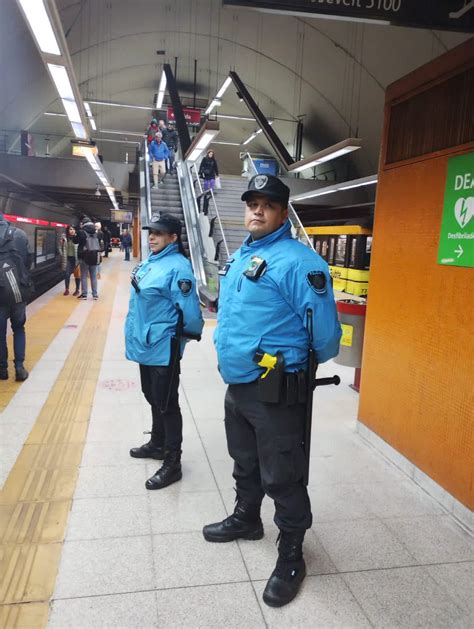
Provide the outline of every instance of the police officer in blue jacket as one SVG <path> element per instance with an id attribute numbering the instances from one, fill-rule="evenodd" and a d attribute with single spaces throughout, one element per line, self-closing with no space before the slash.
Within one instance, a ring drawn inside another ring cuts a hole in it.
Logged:
<path id="1" fill-rule="evenodd" d="M 133 271 L 129 307 L 125 325 L 126 358 L 139 363 L 142 391 L 152 410 L 152 428 L 150 442 L 130 450 L 131 457 L 164 460 L 162 466 L 146 483 L 146 489 L 161 489 L 181 479 L 182 418 L 178 398 L 179 374 L 179 361 L 183 354 L 185 345 L 190 338 L 199 338 L 203 327 L 203 321 L 196 289 L 196 284 L 191 265 L 185 254 L 181 241 L 182 223 L 174 215 L 153 216 L 149 225 L 143 228 L 149 230 L 149 244 L 151 252 L 148 258 Z"/>
<path id="2" fill-rule="evenodd" d="M 228 385 L 225 400 L 225 421 L 228 449 L 234 463 L 237 498 L 234 513 L 221 522 L 206 525 L 203 530 L 204 539 L 211 542 L 228 542 L 239 538 L 257 540 L 263 536 L 260 508 L 265 493 L 275 501 L 275 524 L 280 529 L 277 565 L 265 588 L 263 599 L 268 605 L 277 607 L 287 604 L 295 597 L 306 574 L 302 548 L 305 531 L 312 526 L 311 506 L 304 480 L 305 459 L 303 447 L 305 414 L 304 381 L 310 345 L 314 348 L 319 364 L 337 355 L 341 333 L 327 264 L 318 254 L 292 237 L 288 213 L 289 189 L 277 176 L 257 175 L 250 180 L 248 189 L 241 197 L 246 202 L 245 225 L 250 233 L 239 250 L 234 253 L 221 273 L 218 319 L 214 340 L 217 352 L 220 375 Z M 262 356 L 276 357 L 280 367 L 281 377 L 277 379 L 276 397 L 269 401 L 265 368 L 258 364 Z"/>

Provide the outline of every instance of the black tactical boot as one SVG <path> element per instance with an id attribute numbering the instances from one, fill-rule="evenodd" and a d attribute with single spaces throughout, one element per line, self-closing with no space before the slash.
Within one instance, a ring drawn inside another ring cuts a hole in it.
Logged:
<path id="1" fill-rule="evenodd" d="M 154 445 L 151 440 L 149 442 L 139 447 L 131 448 L 130 451 L 130 456 L 134 458 L 149 458 L 159 460 L 163 460 L 165 455 L 164 448 Z"/>
<path id="2" fill-rule="evenodd" d="M 260 516 L 260 505 L 250 505 L 241 499 L 237 498 L 237 503 L 234 510 L 234 513 L 222 521 L 204 526 L 203 531 L 203 535 L 206 540 L 210 542 L 229 542 L 240 538 L 248 540 L 258 540 L 262 538 L 264 534 L 262 522 Z"/>
<path id="3" fill-rule="evenodd" d="M 302 546 L 305 532 L 290 532 L 281 531 L 279 537 L 279 556 L 274 570 L 268 581 L 263 594 L 263 599 L 266 604 L 272 607 L 280 607 L 289 603 L 297 594 L 301 584 L 306 574 L 306 568 L 302 552 Z"/>
<path id="4" fill-rule="evenodd" d="M 8 380 L 9 374 L 8 375 L 8 370 L 6 367 L 2 367 L 1 369 L 0 367 L 0 380 Z"/>
<path id="5" fill-rule="evenodd" d="M 16 378 L 15 376 L 16 381 L 25 381 L 29 376 L 29 372 L 21 365 L 22 366 L 18 366 L 15 368 L 16 374 Z"/>
<path id="6" fill-rule="evenodd" d="M 182 477 L 181 462 L 180 464 L 181 456 L 181 451 L 168 451 L 165 455 L 162 467 L 150 478 L 145 483 L 146 488 L 150 490 L 160 489 L 180 480 Z"/>

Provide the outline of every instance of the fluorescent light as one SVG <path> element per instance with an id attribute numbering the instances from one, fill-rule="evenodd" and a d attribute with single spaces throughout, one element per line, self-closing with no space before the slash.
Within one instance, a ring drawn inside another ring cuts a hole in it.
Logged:
<path id="1" fill-rule="evenodd" d="M 241 146 L 241 143 L 237 142 L 233 142 L 217 141 L 212 141 L 211 144 L 224 145 L 237 146 Z"/>
<path id="2" fill-rule="evenodd" d="M 201 138 L 200 138 L 195 147 L 197 149 L 204 150 L 211 141 L 215 136 L 216 134 L 212 132 L 205 132 Z"/>
<path id="3" fill-rule="evenodd" d="M 324 195 L 340 191 L 363 186 L 376 184 L 378 179 L 378 175 L 372 175 L 361 178 L 350 181 L 344 182 L 327 187 L 321 188 L 315 190 L 291 197 L 291 202 L 299 201 Z"/>
<path id="4" fill-rule="evenodd" d="M 163 70 L 162 73 L 158 92 L 156 104 L 156 108 L 159 109 L 162 107 L 163 100 L 166 88 L 167 82 L 166 74 Z"/>
<path id="5" fill-rule="evenodd" d="M 71 101 L 75 100 L 74 94 L 72 88 L 68 75 L 67 71 L 65 66 L 61 65 L 52 64 L 48 63 L 47 65 L 59 94 L 62 99 L 71 100 Z"/>
<path id="6" fill-rule="evenodd" d="M 43 53 L 57 55 L 61 54 L 54 31 L 44 5 L 43 0 L 18 0 L 21 6 L 27 20 L 36 40 L 38 46 Z"/>
<path id="7" fill-rule="evenodd" d="M 62 99 L 63 105 L 66 111 L 67 116 L 71 122 L 81 123 L 81 119 L 78 108 L 75 101 L 65 100 L 67 99 Z"/>
<path id="8" fill-rule="evenodd" d="M 214 98 L 211 102 L 208 107 L 205 111 L 205 115 L 207 115 L 211 113 L 214 108 L 214 107 L 222 105 L 221 104 L 221 100 L 217 98 Z"/>
<path id="9" fill-rule="evenodd" d="M 91 119 L 93 117 L 92 114 L 89 103 L 88 102 L 84 102 L 84 106 L 87 114 Z"/>
<path id="10" fill-rule="evenodd" d="M 71 125 L 75 134 L 77 138 L 83 139 L 87 139 L 87 135 L 83 126 L 82 123 L 71 122 Z"/>
<path id="11" fill-rule="evenodd" d="M 254 122 L 256 118 L 243 116 L 235 115 L 231 115 L 219 113 L 215 115 L 219 118 L 226 119 L 240 120 L 245 121 L 250 121 Z"/>
<path id="12" fill-rule="evenodd" d="M 197 148 L 193 150 L 190 155 L 187 159 L 188 160 L 193 162 L 197 160 L 201 154 L 202 152 L 202 150 Z"/>
<path id="13" fill-rule="evenodd" d="M 95 121 L 93 118 L 90 118 L 90 123 L 93 130 L 96 131 L 97 129 Z"/>
<path id="14" fill-rule="evenodd" d="M 228 76 L 219 90 L 216 95 L 216 99 L 220 99 L 224 94 L 227 89 L 231 83 L 233 79 L 229 76 Z"/>
<path id="15" fill-rule="evenodd" d="M 66 114 L 62 113 L 46 112 L 44 112 L 44 115 L 49 116 L 66 117 L 67 117 Z"/>
<path id="16" fill-rule="evenodd" d="M 361 147 L 362 141 L 358 138 L 349 138 L 332 146 L 322 150 L 315 154 L 309 156 L 303 160 L 300 160 L 291 165 L 288 169 L 291 172 L 300 172 L 316 165 L 336 158 L 342 155 L 358 149 Z"/>
<path id="17" fill-rule="evenodd" d="M 112 102 L 96 100 L 88 100 L 92 104 L 106 106 L 118 107 L 127 108 L 150 111 L 153 109 L 151 106 L 144 106 L 131 104 Z"/>
<path id="18" fill-rule="evenodd" d="M 255 132 L 250 135 L 252 136 L 250 136 L 241 144 L 245 145 L 249 143 L 257 136 L 257 132 Z"/>

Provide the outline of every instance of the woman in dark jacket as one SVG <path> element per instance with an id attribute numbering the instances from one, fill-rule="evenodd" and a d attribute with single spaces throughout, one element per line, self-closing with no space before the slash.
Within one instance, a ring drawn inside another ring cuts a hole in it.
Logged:
<path id="1" fill-rule="evenodd" d="M 213 150 L 208 150 L 206 156 L 202 159 L 199 171 L 199 175 L 204 178 L 204 190 L 214 189 L 215 185 L 215 179 L 219 176 L 218 167 L 214 154 Z"/>

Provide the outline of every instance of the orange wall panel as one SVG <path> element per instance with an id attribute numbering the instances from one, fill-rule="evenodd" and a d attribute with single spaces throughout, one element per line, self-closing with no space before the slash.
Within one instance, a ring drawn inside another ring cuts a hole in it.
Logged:
<path id="1" fill-rule="evenodd" d="M 437 265 L 437 257 L 448 157 L 461 152 L 450 152 L 383 170 L 379 174 L 375 217 L 370 286 L 365 335 L 359 415 L 360 420 L 469 508 L 474 508 L 473 480 L 474 460 L 473 450 L 474 386 L 474 269 Z"/>

